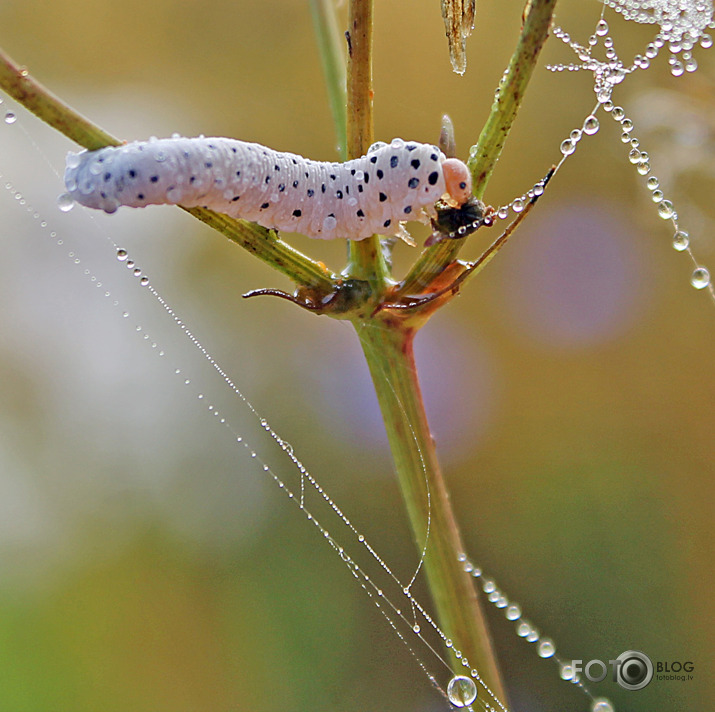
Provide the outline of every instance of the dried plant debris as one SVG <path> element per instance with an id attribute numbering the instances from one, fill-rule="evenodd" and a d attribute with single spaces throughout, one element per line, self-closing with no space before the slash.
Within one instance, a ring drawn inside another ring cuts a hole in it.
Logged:
<path id="1" fill-rule="evenodd" d="M 442 15 L 444 20 L 446 34 L 449 44 L 450 59 L 454 71 L 459 74 L 464 74 L 466 67 L 466 40 L 471 34 L 474 27 L 476 0 L 441 0 Z"/>

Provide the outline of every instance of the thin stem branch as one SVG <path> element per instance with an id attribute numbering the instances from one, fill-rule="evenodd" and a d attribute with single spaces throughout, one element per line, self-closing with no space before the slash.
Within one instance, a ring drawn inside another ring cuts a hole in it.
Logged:
<path id="1" fill-rule="evenodd" d="M 296 283 L 319 291 L 330 292 L 334 286 L 334 278 L 324 265 L 311 259 L 278 238 L 275 232 L 246 221 L 234 219 L 204 208 L 183 208 L 193 216 L 209 225 L 233 241 L 286 275 Z M 36 80 L 0 49 L 0 88 L 43 121 L 84 148 L 94 150 L 112 145 L 121 145 L 122 141 L 99 127 L 70 107 Z"/>
<path id="2" fill-rule="evenodd" d="M 348 157 L 355 158 L 365 154 L 374 140 L 373 115 L 372 48 L 373 18 L 373 0 L 350 0 L 348 12 L 348 30 L 346 34 L 348 47 L 347 102 L 347 135 Z M 362 240 L 348 242 L 349 261 L 345 271 L 350 277 L 367 280 L 372 285 L 374 294 L 382 294 L 389 277 L 389 270 L 384 257 L 380 240 L 376 235 Z"/>
<path id="3" fill-rule="evenodd" d="M 417 329 L 374 320 L 355 324 L 372 377 L 382 412 L 403 497 L 405 501 L 418 550 L 425 553 L 423 565 L 442 630 L 469 662 L 471 668 L 476 668 L 491 689 L 502 701 L 506 700 L 490 637 L 472 581 L 465 573 L 458 559 L 464 548 L 439 463 L 425 412 L 414 359 L 413 340 Z M 454 672 L 464 674 L 462 664 L 455 660 Z M 429 521 L 429 541 L 426 535 Z"/>
<path id="4" fill-rule="evenodd" d="M 482 130 L 476 145 L 472 147 L 467 163 L 472 173 L 475 197 L 482 198 L 522 101 L 542 47 L 548 35 L 552 17 L 557 0 L 528 0 L 519 40 L 492 106 L 490 114 Z M 449 264 L 454 261 L 463 244 L 464 240 L 447 240 L 439 243 L 423 251 L 404 279 L 401 289 L 403 293 L 419 293 L 424 286 L 428 284 Z"/>
<path id="5" fill-rule="evenodd" d="M 336 4 L 335 0 L 310 0 L 311 12 L 321 58 L 330 107 L 336 131 L 340 156 L 344 161 L 347 157 L 346 80 L 346 63 L 343 38 L 340 34 L 339 27 L 335 11 Z"/>
<path id="6" fill-rule="evenodd" d="M 547 38 L 557 0 L 527 0 L 526 8 L 520 37 L 505 74 L 500 83 L 488 118 L 482 130 L 476 145 L 471 148 L 467 163 L 472 174 L 474 193 L 480 200 L 484 194 L 488 181 L 499 158 L 526 91 L 527 86 L 537 62 L 540 51 Z"/>
<path id="7" fill-rule="evenodd" d="M 96 150 L 104 147 L 121 145 L 122 141 L 95 125 L 88 119 L 70 107 L 31 76 L 26 69 L 19 65 L 0 48 L 0 88 L 43 121 L 79 145 L 90 150 Z"/>

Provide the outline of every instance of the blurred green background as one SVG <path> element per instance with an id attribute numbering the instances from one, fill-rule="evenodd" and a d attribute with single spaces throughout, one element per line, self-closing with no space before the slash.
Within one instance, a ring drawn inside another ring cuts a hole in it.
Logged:
<path id="1" fill-rule="evenodd" d="M 180 710 L 439 710 L 446 706 L 339 559 L 255 462 L 205 410 L 210 400 L 291 487 L 299 487 L 294 471 L 148 294 L 113 256 L 106 235 L 126 249 L 168 301 L 399 575 L 408 580 L 417 562 L 365 368 L 350 326 L 310 316 L 276 299 L 241 301 L 242 292 L 262 286 L 288 287 L 285 280 L 185 215 L 166 207 L 101 216 L 56 211 L 66 141 L 20 110 L 17 123 L 0 128 L 0 172 L 43 216 L 36 219 L 10 190 L 0 191 L 0 237 L 3 249 L 0 324 L 0 711 Z M 660 220 L 612 122 L 601 113 L 601 132 L 582 143 L 506 251 L 419 335 L 417 343 L 427 406 L 471 557 L 488 571 L 565 658 L 610 659 L 627 649 L 643 650 L 655 661 L 694 661 L 693 682 L 653 682 L 642 692 L 626 692 L 609 681 L 592 687 L 624 710 L 706 709 L 712 694 L 712 532 L 715 310 L 705 293 L 691 289 L 688 257 L 671 249 L 669 225 Z M 132 139 L 179 134 L 227 135 L 324 160 L 336 159 L 335 141 L 307 4 L 296 0 L 6 1 L 0 5 L 0 45 L 68 102 L 115 134 Z M 481 0 L 465 78 L 451 74 L 437 0 L 376 2 L 375 91 L 376 137 L 437 141 L 441 113 L 452 115 L 461 156 L 476 138 L 519 30 L 520 0 Z M 668 74 L 666 53 L 616 91 L 695 245 L 700 260 L 714 268 L 713 203 L 713 54 L 696 50 L 700 71 L 676 80 Z M 524 192 L 559 158 L 558 145 L 595 104 L 586 73 L 553 74 L 541 69 L 535 75 L 521 115 L 485 198 L 497 206 Z M 587 700 L 512 632 L 502 614 L 490 609 L 513 710 L 587 709 Z M 600 3 L 562 0 L 557 21 L 585 43 L 599 16 Z M 652 28 L 626 24 L 609 14 L 617 49 L 628 59 L 651 39 Z M 344 243 L 326 244 L 295 236 L 294 243 L 339 271 L 344 263 Z M 573 54 L 554 38 L 544 52 L 546 62 L 572 62 Z M 494 235 L 475 235 L 463 254 L 474 258 Z M 418 253 L 400 244 L 396 257 L 400 270 Z M 326 522 L 340 544 L 353 543 L 347 530 Z M 168 356 L 156 359 L 155 338 Z"/>

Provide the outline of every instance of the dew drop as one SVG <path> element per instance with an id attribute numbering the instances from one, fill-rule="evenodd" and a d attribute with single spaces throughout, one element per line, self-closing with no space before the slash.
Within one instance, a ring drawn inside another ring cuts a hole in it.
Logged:
<path id="1" fill-rule="evenodd" d="M 560 669 L 560 675 L 563 680 L 569 681 L 573 679 L 574 675 L 574 670 L 572 665 L 568 664 L 563 664 Z"/>
<path id="2" fill-rule="evenodd" d="M 655 190 L 659 187 L 659 181 L 657 177 L 653 176 L 650 176 L 647 181 L 647 185 L 648 189 L 652 191 Z"/>
<path id="3" fill-rule="evenodd" d="M 57 198 L 57 202 L 59 209 L 63 212 L 67 212 L 71 210 L 74 206 L 75 202 L 72 196 L 68 193 L 63 193 Z"/>
<path id="4" fill-rule="evenodd" d="M 124 249 L 122 248 L 118 248 L 116 254 L 117 258 L 119 261 L 123 261 L 127 260 L 128 256 L 128 252 Z"/>
<path id="5" fill-rule="evenodd" d="M 690 73 L 694 72 L 697 70 L 698 66 L 697 62 L 694 58 L 690 58 L 685 64 L 685 70 Z"/>
<path id="6" fill-rule="evenodd" d="M 593 115 L 589 115 L 585 120 L 583 126 L 583 131 L 588 135 L 592 135 L 598 132 L 599 128 L 599 120 Z"/>
<path id="7" fill-rule="evenodd" d="M 518 198 L 513 201 L 512 202 L 511 206 L 514 212 L 519 213 L 524 209 L 524 201 L 522 198 Z"/>
<path id="8" fill-rule="evenodd" d="M 664 195 L 662 191 L 658 189 L 657 189 L 652 192 L 652 196 L 651 197 L 653 202 L 658 203 L 662 202 L 664 198 Z"/>
<path id="9" fill-rule="evenodd" d="M 505 612 L 505 615 L 507 619 L 512 621 L 517 620 L 521 617 L 521 611 L 520 606 L 516 605 L 517 604 L 513 604 L 508 606 Z"/>
<path id="10" fill-rule="evenodd" d="M 625 118 L 625 113 L 624 109 L 620 106 L 615 106 L 612 111 L 612 117 L 615 121 L 620 122 Z"/>
<path id="11" fill-rule="evenodd" d="M 332 216 L 327 216 L 323 222 L 323 228 L 326 232 L 330 232 L 334 230 L 337 225 L 337 219 Z"/>
<path id="12" fill-rule="evenodd" d="M 677 231 L 674 236 L 672 244 L 674 249 L 680 252 L 685 251 L 689 246 L 689 234 L 684 231 Z"/>
<path id="13" fill-rule="evenodd" d="M 149 283 L 149 278 L 146 276 L 142 276 L 139 282 L 141 286 L 147 286 Z"/>
<path id="14" fill-rule="evenodd" d="M 494 592 L 496 588 L 495 582 L 491 579 L 484 579 L 482 586 L 484 592 L 488 594 Z"/>
<path id="15" fill-rule="evenodd" d="M 571 155 L 575 151 L 576 145 L 571 139 L 566 139 L 561 143 L 560 148 L 561 153 L 565 156 Z"/>
<path id="16" fill-rule="evenodd" d="M 645 161 L 637 165 L 636 169 L 639 174 L 644 176 L 649 174 L 651 170 L 651 166 L 649 162 Z"/>
<path id="17" fill-rule="evenodd" d="M 498 209 L 497 214 L 498 218 L 502 219 L 506 219 L 508 217 L 508 213 L 509 211 L 508 206 L 502 206 Z"/>
<path id="18" fill-rule="evenodd" d="M 524 638 L 530 634 L 531 628 L 530 624 L 527 621 L 523 620 L 517 625 L 516 631 L 518 636 Z"/>
<path id="19" fill-rule="evenodd" d="M 469 677 L 459 675 L 454 677 L 449 681 L 447 689 L 447 695 L 450 702 L 455 706 L 461 708 L 471 705 L 477 697 L 477 688 L 475 682 Z"/>
<path id="20" fill-rule="evenodd" d="M 628 157 L 629 161 L 633 164 L 639 163 L 641 159 L 641 154 L 640 150 L 634 148 L 629 151 Z"/>
<path id="21" fill-rule="evenodd" d="M 594 698 L 591 705 L 590 712 L 615 712 L 615 709 L 611 701 L 606 698 Z"/>
<path id="22" fill-rule="evenodd" d="M 612 89 L 609 85 L 599 87 L 596 93 L 597 98 L 598 102 L 605 105 L 605 104 L 610 102 L 612 94 Z"/>
<path id="23" fill-rule="evenodd" d="M 608 34 L 609 29 L 608 24 L 605 20 L 601 19 L 597 24 L 595 34 L 602 37 Z"/>
<path id="24" fill-rule="evenodd" d="M 697 267 L 693 272 L 691 276 L 691 283 L 694 288 L 699 290 L 708 287 L 710 284 L 710 275 L 708 270 L 704 267 Z"/>
<path id="25" fill-rule="evenodd" d="M 550 639 L 544 638 L 539 643 L 537 650 L 538 655 L 543 658 L 547 658 L 552 657 L 555 653 L 555 647 L 553 643 Z"/>
<path id="26" fill-rule="evenodd" d="M 679 61 L 674 61 L 671 67 L 671 74 L 677 77 L 681 76 L 684 72 L 684 68 L 683 64 Z"/>
<path id="27" fill-rule="evenodd" d="M 673 207 L 672 202 L 667 200 L 663 200 L 658 207 L 658 212 L 659 216 L 663 219 L 670 219 L 675 215 L 675 211 Z"/>
<path id="28" fill-rule="evenodd" d="M 419 634 L 421 630 L 421 628 L 419 624 L 414 624 L 412 628 L 412 629 L 414 633 Z"/>
<path id="29" fill-rule="evenodd" d="M 9 111 L 5 113 L 4 119 L 5 123 L 10 125 L 15 123 L 17 121 L 17 117 L 13 112 Z"/>

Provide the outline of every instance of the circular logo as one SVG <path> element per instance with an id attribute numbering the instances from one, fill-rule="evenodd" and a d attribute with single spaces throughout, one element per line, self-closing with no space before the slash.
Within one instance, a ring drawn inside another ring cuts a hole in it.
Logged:
<path id="1" fill-rule="evenodd" d="M 649 657 L 640 651 L 629 650 L 622 653 L 617 659 L 620 663 L 617 669 L 616 678 L 617 683 L 623 688 L 629 690 L 640 690 L 647 686 L 652 679 L 653 675 L 653 665 Z"/>

